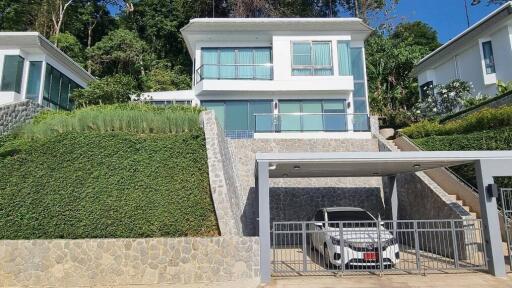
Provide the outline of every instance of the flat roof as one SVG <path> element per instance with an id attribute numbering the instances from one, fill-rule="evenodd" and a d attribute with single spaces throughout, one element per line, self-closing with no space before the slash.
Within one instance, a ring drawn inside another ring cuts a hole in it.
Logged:
<path id="1" fill-rule="evenodd" d="M 95 79 L 92 75 L 47 39 L 37 32 L 0 32 L 0 49 L 30 49 L 39 48 L 54 58 L 71 71 L 73 72 L 85 82 L 89 82 Z"/>
<path id="2" fill-rule="evenodd" d="M 406 152 L 338 152 L 318 153 L 314 152 L 294 153 L 256 153 L 256 162 L 269 162 L 269 178 L 298 178 L 321 177 L 369 177 L 390 176 L 400 174 L 471 163 L 480 160 L 512 160 L 512 151 L 410 151 Z"/>
<path id="3" fill-rule="evenodd" d="M 449 53 L 450 48 L 453 47 L 454 50 L 460 50 L 460 47 L 454 47 L 460 42 L 467 38 L 480 33 L 486 30 L 486 29 L 494 27 L 495 23 L 509 16 L 512 12 L 512 1 L 509 1 L 501 6 L 497 9 L 453 38 L 426 56 L 416 63 L 415 67 L 412 72 L 414 76 L 421 72 L 422 67 L 421 66 L 428 65 L 428 62 L 432 62 L 441 57 L 445 54 Z"/>
<path id="4" fill-rule="evenodd" d="M 371 32 L 373 29 L 358 18 L 197 18 L 191 19 L 188 24 L 181 29 L 181 32 L 196 32 L 219 31 L 358 31 Z"/>

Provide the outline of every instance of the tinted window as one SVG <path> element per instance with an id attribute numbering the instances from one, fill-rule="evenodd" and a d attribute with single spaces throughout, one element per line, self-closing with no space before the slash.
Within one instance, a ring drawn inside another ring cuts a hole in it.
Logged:
<path id="1" fill-rule="evenodd" d="M 484 58 L 486 73 L 487 74 L 491 74 L 496 72 L 495 69 L 495 64 L 494 60 L 492 43 L 491 41 L 487 41 L 482 43 L 483 54 Z"/>
<path id="2" fill-rule="evenodd" d="M 327 212 L 328 221 L 375 221 L 375 220 L 368 212 L 364 211 L 333 211 L 331 212 Z"/>
<path id="3" fill-rule="evenodd" d="M 22 76 L 23 72 L 24 60 L 21 56 L 15 55 L 6 55 L 4 58 L 4 62 L 3 69 L 1 85 L 1 91 L 13 91 L 19 93 L 21 92 L 21 88 Z"/>

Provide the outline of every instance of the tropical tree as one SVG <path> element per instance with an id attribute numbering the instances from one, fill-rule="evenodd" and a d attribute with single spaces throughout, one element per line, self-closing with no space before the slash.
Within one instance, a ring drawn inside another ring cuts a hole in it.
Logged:
<path id="1" fill-rule="evenodd" d="M 76 62 L 83 66 L 85 65 L 85 51 L 83 47 L 79 42 L 76 37 L 71 34 L 67 32 L 64 32 L 54 36 L 50 37 L 50 41 L 57 43 L 57 47 L 70 57 Z"/>
<path id="2" fill-rule="evenodd" d="M 177 66 L 172 68 L 170 64 L 165 64 L 155 65 L 154 63 L 154 68 L 145 75 L 142 80 L 143 82 L 143 90 L 152 92 L 157 91 L 164 91 L 183 90 L 190 89 L 191 85 L 191 78 L 181 66 Z"/>
<path id="3" fill-rule="evenodd" d="M 436 49 L 441 45 L 438 40 L 438 36 L 436 31 L 429 25 L 421 21 L 416 21 L 412 22 L 406 22 L 398 24 L 395 28 L 391 35 L 391 38 L 400 42 L 406 42 L 415 45 L 425 47 L 432 51 Z"/>
<path id="4" fill-rule="evenodd" d="M 131 31 L 123 29 L 119 29 L 111 32 L 87 51 L 90 67 L 94 74 L 100 77 L 117 74 L 124 74 L 136 77 L 144 76 L 146 67 L 153 57 L 148 45 L 139 38 L 137 34 Z"/>
<path id="5" fill-rule="evenodd" d="M 130 76 L 122 74 L 117 74 L 112 76 L 108 76 L 93 82 L 86 88 L 76 90 L 71 96 L 72 101 L 74 101 L 77 107 L 83 107 L 91 105 L 122 103 L 129 102 L 133 97 L 137 98 L 139 94 L 139 90 L 137 87 L 137 82 Z"/>
<path id="6" fill-rule="evenodd" d="M 385 8 L 387 4 L 387 0 L 339 0 L 339 4 L 343 10 L 349 11 L 352 16 L 362 19 L 364 22 L 368 23 L 369 21 L 370 14 L 374 12 L 380 11 Z M 393 3 L 398 3 L 400 0 L 389 0 Z"/>

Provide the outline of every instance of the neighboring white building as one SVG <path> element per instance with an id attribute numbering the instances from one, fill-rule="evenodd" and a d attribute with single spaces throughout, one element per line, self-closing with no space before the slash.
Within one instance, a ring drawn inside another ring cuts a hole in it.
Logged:
<path id="1" fill-rule="evenodd" d="M 369 131 L 368 103 L 364 51 L 364 41 L 373 30 L 357 18 L 201 18 L 192 20 L 181 30 L 193 63 L 193 90 L 189 91 L 145 93 L 158 103 L 187 100 L 215 111 L 218 119 L 229 137 L 259 137 L 310 138 L 326 137 L 333 138 L 347 137 L 366 138 L 372 137 Z"/>
<path id="2" fill-rule="evenodd" d="M 461 79 L 472 83 L 474 89 L 473 94 L 494 96 L 497 92 L 496 80 L 512 81 L 512 2 L 508 2 L 477 23 L 472 26 L 418 62 L 412 73 L 417 77 L 420 88 L 420 94 L 424 94 L 425 89 L 433 85 L 444 84 L 455 79 Z"/>
<path id="3" fill-rule="evenodd" d="M 0 32 L 0 105 L 29 99 L 48 107 L 70 110 L 74 104 L 69 101 L 69 96 L 74 89 L 83 88 L 95 78 L 37 32 Z"/>

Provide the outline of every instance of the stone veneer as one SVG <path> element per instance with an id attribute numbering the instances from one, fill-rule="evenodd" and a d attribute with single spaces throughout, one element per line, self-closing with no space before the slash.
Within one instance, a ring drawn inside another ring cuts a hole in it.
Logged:
<path id="1" fill-rule="evenodd" d="M 45 109 L 45 108 L 37 103 L 30 100 L 27 100 L 19 102 L 3 105 L 0 106 L 0 135 L 8 133 L 10 131 L 20 124 L 24 123 L 32 118 L 41 111 Z"/>
<path id="2" fill-rule="evenodd" d="M 271 221 L 308 221 L 312 219 L 316 210 L 323 207 L 348 206 L 361 207 L 371 212 L 376 217 L 384 212 L 381 190 L 382 182 L 380 177 L 352 177 L 348 178 L 330 178 L 270 179 L 270 214 Z M 254 174 L 255 164 L 255 153 L 260 152 L 330 152 L 379 151 L 377 139 L 244 139 L 242 140 L 228 140 L 235 172 L 238 182 L 239 196 L 242 213 L 237 216 L 242 223 L 242 234 L 248 236 L 257 235 L 257 210 L 258 200 L 256 195 Z"/>
<path id="3" fill-rule="evenodd" d="M 0 240 L 0 286 L 5 287 L 36 286 L 69 287 L 88 286 L 181 284 L 207 282 L 220 282 L 244 279 L 253 279 L 259 276 L 259 238 L 230 236 L 230 237 L 198 238 L 158 238 L 136 239 L 95 239 L 73 240 Z"/>

